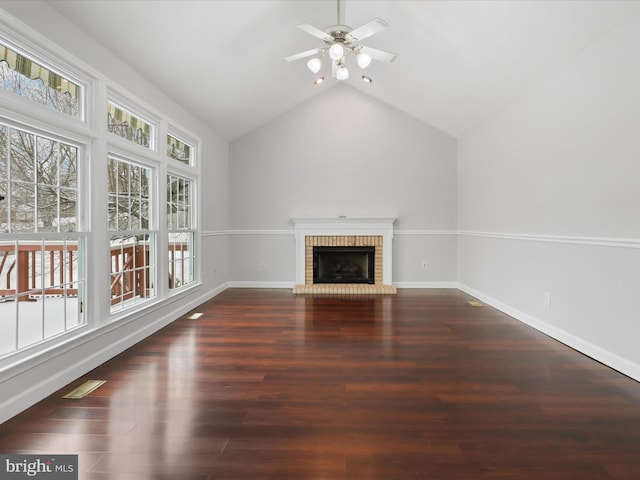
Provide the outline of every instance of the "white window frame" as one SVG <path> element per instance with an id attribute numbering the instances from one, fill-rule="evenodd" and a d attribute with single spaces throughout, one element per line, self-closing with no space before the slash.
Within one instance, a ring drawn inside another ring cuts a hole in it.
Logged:
<path id="1" fill-rule="evenodd" d="M 190 176 L 170 170 L 166 173 L 164 185 L 165 189 L 165 216 L 167 219 L 166 234 L 167 244 L 167 254 L 169 253 L 171 244 L 170 237 L 174 235 L 185 234 L 191 234 L 192 240 L 190 254 L 191 273 L 192 277 L 189 282 L 176 286 L 176 278 L 168 277 L 170 282 L 169 290 L 172 294 L 188 288 L 198 283 L 200 270 L 199 237 L 198 220 L 196 215 L 197 209 L 196 205 L 197 201 L 197 177 Z M 167 206 L 169 202 L 166 198 L 166 193 L 170 177 L 181 179 L 190 183 L 190 200 L 189 227 L 180 227 L 180 225 L 172 225 L 168 220 Z M 170 273 L 176 271 L 170 266 L 171 260 L 169 259 L 167 264 Z"/>
<path id="2" fill-rule="evenodd" d="M 39 104 L 28 98 L 0 88 L 0 97 L 4 107 L 8 107 L 15 112 L 14 118 L 25 123 L 31 123 L 25 119 L 36 117 L 41 121 L 47 121 L 80 132 L 86 136 L 90 136 L 90 125 L 93 121 L 92 110 L 89 106 L 88 99 L 95 97 L 95 77 L 71 63 L 67 59 L 59 50 L 55 48 L 47 38 L 37 33 L 30 35 L 33 39 L 26 36 L 16 23 L 15 19 L 7 18 L 0 9 L 0 43 L 41 65 L 51 71 L 64 77 L 80 87 L 79 98 L 79 116 L 75 117 Z"/>
<path id="3" fill-rule="evenodd" d="M 146 229 L 108 230 L 109 254 L 110 258 L 109 281 L 109 290 L 108 295 L 111 303 L 110 314 L 117 317 L 121 314 L 155 302 L 159 298 L 158 281 L 158 240 L 160 233 L 157 220 L 157 177 L 157 167 L 148 161 L 128 155 L 110 152 L 105 160 L 108 164 L 111 159 L 149 170 L 149 225 Z M 146 297 L 134 296 L 131 301 L 125 301 L 113 304 L 111 288 L 113 272 L 111 266 L 113 261 L 111 244 L 114 237 L 138 237 L 144 235 L 149 236 L 149 261 L 145 268 L 149 268 L 150 274 L 149 282 L 153 287 L 153 295 Z M 109 193 L 107 188 L 107 197 Z"/>
<path id="4" fill-rule="evenodd" d="M 170 156 L 166 153 L 166 140 L 168 140 L 165 135 L 165 147 L 164 152 L 168 160 L 169 164 L 169 168 L 174 167 L 174 164 L 184 167 L 190 168 L 194 168 L 198 165 L 196 165 L 197 152 L 196 143 L 187 136 L 181 133 L 174 128 L 170 126 L 167 133 L 167 136 L 171 136 L 181 142 L 190 147 L 190 154 L 188 163 L 183 162 L 174 158 Z"/>
<path id="5" fill-rule="evenodd" d="M 135 102 L 128 100 L 122 95 L 112 89 L 108 89 L 108 96 L 104 111 L 108 116 L 108 104 L 111 103 L 125 112 L 138 118 L 151 126 L 151 136 L 148 148 L 137 143 L 130 141 L 123 137 L 111 132 L 107 132 L 107 141 L 109 145 L 114 145 L 129 151 L 136 152 L 141 155 L 148 156 L 151 151 L 157 155 L 159 142 L 159 130 L 160 118 L 156 115 L 151 114 L 148 110 L 140 106 Z"/>
<path id="6" fill-rule="evenodd" d="M 84 243 L 84 257 L 81 267 L 85 293 L 83 300 L 83 327 L 65 333 L 0 359 L 0 370 L 12 367 L 57 348 L 73 348 L 74 342 L 84 338 L 90 338 L 100 330 L 110 331 L 113 322 L 122 320 L 133 321 L 144 310 L 162 308 L 162 303 L 178 296 L 186 295 L 200 284 L 201 277 L 200 228 L 200 176 L 201 142 L 198 137 L 179 127 L 166 115 L 116 84 L 103 73 L 96 70 L 89 64 L 76 58 L 44 35 L 0 9 L 0 40 L 6 46 L 80 86 L 79 101 L 79 117 L 73 117 L 10 91 L 0 88 L 0 113 L 4 123 L 78 146 L 78 203 L 82 206 L 78 216 L 78 231 L 68 233 L 82 238 Z M 156 298 L 139 306 L 112 314 L 109 305 L 110 291 L 104 280 L 110 276 L 108 257 L 111 234 L 105 214 L 107 206 L 107 187 L 94 187 L 103 181 L 108 155 L 117 155 L 152 168 L 154 185 L 149 195 L 155 204 L 151 216 L 156 237 Z M 194 282 L 178 289 L 168 290 L 166 257 L 167 243 L 166 217 L 164 213 L 166 198 L 166 181 L 168 173 L 189 177 L 194 182 L 192 191 L 194 244 Z M 108 100 L 154 126 L 149 149 L 106 131 Z M 193 147 L 192 161 L 189 166 L 167 156 L 165 141 L 168 133 Z M 49 231 L 41 234 L 50 236 Z"/>
<path id="7" fill-rule="evenodd" d="M 89 232 L 88 227 L 88 213 L 86 207 L 88 170 L 87 159 L 87 150 L 90 143 L 89 139 L 78 140 L 78 136 L 73 134 L 54 132 L 45 123 L 43 128 L 37 128 L 14 121 L 8 115 L 0 117 L 0 123 L 9 128 L 23 131 L 32 135 L 67 144 L 76 148 L 76 179 L 77 183 L 76 194 L 76 230 L 68 232 L 22 232 L 0 233 L 0 241 L 7 242 L 30 243 L 34 246 L 40 244 L 44 252 L 44 246 L 56 241 L 63 242 L 70 238 L 77 238 L 79 251 L 77 272 L 78 278 L 74 279 L 73 283 L 78 284 L 78 297 L 79 306 L 78 319 L 74 326 L 67 328 L 66 305 L 65 306 L 65 326 L 63 330 L 46 336 L 46 330 L 44 306 L 47 301 L 44 293 L 48 290 L 44 286 L 45 257 L 41 257 L 41 282 L 40 287 L 26 290 L 35 295 L 40 295 L 42 300 L 42 332 L 40 339 L 22 346 L 18 335 L 19 329 L 16 323 L 15 349 L 0 355 L 0 359 L 19 357 L 39 349 L 45 348 L 51 344 L 74 335 L 79 329 L 83 329 L 88 326 L 87 315 L 87 299 L 86 294 L 89 280 L 87 276 L 86 264 Z M 20 302 L 16 302 L 15 315 L 15 322 L 20 322 Z M 30 123 L 35 124 L 41 123 L 36 117 Z M 22 296 L 22 292 L 16 292 L 15 297 Z M 34 214 L 37 223 L 37 209 Z M 70 282 L 63 281 L 62 285 L 66 285 Z M 62 286 L 65 291 L 67 286 Z"/>
<path id="8" fill-rule="evenodd" d="M 193 249 L 192 253 L 193 259 L 194 279 L 191 283 L 177 288 L 169 289 L 170 295 L 176 295 L 201 283 L 201 271 L 202 255 L 200 251 L 201 239 L 200 196 L 201 168 L 201 142 L 199 138 L 173 123 L 169 123 L 167 127 L 167 133 L 188 144 L 192 148 L 191 163 L 188 165 L 166 155 L 166 145 L 160 150 L 165 159 L 167 166 L 164 184 L 164 201 L 163 220 L 167 220 L 166 211 L 166 195 L 167 179 L 169 175 L 173 175 L 185 178 L 192 182 L 192 189 L 191 194 L 192 198 L 191 227 L 188 231 L 193 231 Z M 167 242 L 170 233 L 169 226 L 166 224 L 166 232 Z M 176 233 L 177 230 L 170 230 Z"/>

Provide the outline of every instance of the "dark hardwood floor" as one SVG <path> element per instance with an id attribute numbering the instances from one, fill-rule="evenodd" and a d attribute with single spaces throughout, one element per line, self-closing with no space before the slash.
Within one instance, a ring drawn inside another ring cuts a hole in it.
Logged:
<path id="1" fill-rule="evenodd" d="M 396 296 L 295 296 L 288 290 L 244 290 L 230 289 L 199 308 L 205 315 L 196 321 L 183 318 L 80 379 L 0 427 L 0 453 L 79 453 L 80 479 L 97 480 L 377 479 L 392 480 L 486 479 L 547 480 L 640 479 L 640 384 L 598 363 L 491 308 L 469 306 L 470 297 L 455 290 L 400 290 Z M 108 382 L 83 400 L 67 400 L 60 397 L 88 379 L 104 379 Z"/>

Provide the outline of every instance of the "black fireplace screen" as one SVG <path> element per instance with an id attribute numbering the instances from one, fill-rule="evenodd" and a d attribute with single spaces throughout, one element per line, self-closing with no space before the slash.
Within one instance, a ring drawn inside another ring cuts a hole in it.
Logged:
<path id="1" fill-rule="evenodd" d="M 313 283 L 348 283 L 371 284 L 375 284 L 375 260 L 374 262 L 375 247 L 313 247 Z"/>

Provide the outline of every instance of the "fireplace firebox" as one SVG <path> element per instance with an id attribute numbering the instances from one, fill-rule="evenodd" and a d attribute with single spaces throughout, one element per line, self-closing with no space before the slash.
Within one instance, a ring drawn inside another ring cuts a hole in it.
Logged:
<path id="1" fill-rule="evenodd" d="M 313 284 L 338 284 L 342 283 L 353 284 L 375 284 L 375 247 L 355 247 L 315 246 L 313 249 Z"/>

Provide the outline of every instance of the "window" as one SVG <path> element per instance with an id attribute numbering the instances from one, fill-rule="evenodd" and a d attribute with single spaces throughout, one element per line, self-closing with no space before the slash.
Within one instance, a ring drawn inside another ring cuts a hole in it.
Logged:
<path id="1" fill-rule="evenodd" d="M 193 147 L 186 143 L 169 134 L 167 136 L 167 156 L 174 159 L 179 161 L 188 165 L 192 165 L 193 161 Z"/>
<path id="2" fill-rule="evenodd" d="M 102 328 L 106 320 L 150 305 L 152 299 L 194 283 L 196 275 L 195 254 L 194 189 L 199 176 L 195 164 L 198 142 L 150 107 L 141 106 L 125 92 L 111 89 L 109 79 L 96 77 L 54 53 L 55 45 L 41 45 L 32 52 L 25 51 L 10 38 L 12 27 L 0 19 L 0 129 L 0 367 L 13 361 L 13 357 L 26 358 L 75 338 L 77 334 Z M 88 169 L 89 157 L 105 166 L 106 174 L 95 183 L 98 168 Z M 108 120 L 107 131 L 97 131 L 94 113 Z M 107 214 L 108 234 L 101 228 L 92 233 L 90 221 L 103 222 Z M 166 194 L 168 229 L 159 220 Z M 93 266 L 102 261 L 110 258 L 109 273 Z M 111 315 L 105 320 L 103 307 L 108 297 Z M 105 208 L 102 219 L 87 213 Z M 21 39 L 29 33 L 15 31 L 14 36 Z M 101 300 L 90 296 L 102 288 Z M 164 259 L 158 270 L 159 258 L 166 259 L 168 249 L 169 266 Z M 166 138 L 166 152 L 160 144 Z M 158 222 L 164 227 L 161 237 Z M 87 259 L 87 251 L 95 253 Z M 94 289 L 90 281 L 99 283 Z"/>
<path id="3" fill-rule="evenodd" d="M 180 176 L 169 174 L 167 178 L 167 217 L 169 268 L 169 288 L 174 289 L 187 285 L 195 281 L 195 265 L 194 248 L 195 232 L 193 218 L 193 181 Z"/>
<path id="4" fill-rule="evenodd" d="M 151 207 L 150 197 L 152 173 L 151 168 L 111 156 L 108 160 L 108 201 L 110 240 L 110 250 L 111 278 L 110 283 L 112 312 L 130 307 L 155 296 L 155 247 L 156 233 L 151 231 L 150 213 Z"/>
<path id="5" fill-rule="evenodd" d="M 4 45 L 0 44 L 0 76 L 1 88 L 13 92 L 73 117 L 79 118 L 81 113 L 80 104 L 80 95 L 81 89 L 78 85 L 67 78 L 13 50 Z"/>
<path id="6" fill-rule="evenodd" d="M 85 237 L 79 227 L 79 175 L 78 147 L 65 141 L 34 133 L 5 124 L 0 124 L 0 316 L 0 356 L 43 341 L 84 323 L 83 308 L 84 274 L 82 266 Z"/>
<path id="7" fill-rule="evenodd" d="M 129 112 L 109 100 L 108 105 L 108 131 L 126 139 L 131 142 L 153 150 L 153 143 L 152 143 L 154 131 L 152 124 Z"/>
<path id="8" fill-rule="evenodd" d="M 0 229 L 6 233 L 25 232 L 44 232 L 77 231 L 77 195 L 78 191 L 77 170 L 77 147 L 68 144 L 21 130 L 0 125 L 0 150 L 2 157 L 0 161 L 0 173 L 1 177 L 0 194 L 4 198 L 0 206 Z"/>

